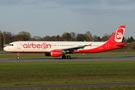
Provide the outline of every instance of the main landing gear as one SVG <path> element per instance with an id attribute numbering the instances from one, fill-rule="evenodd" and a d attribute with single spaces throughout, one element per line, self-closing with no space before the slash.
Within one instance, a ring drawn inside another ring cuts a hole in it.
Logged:
<path id="1" fill-rule="evenodd" d="M 62 57 L 62 59 L 71 59 L 71 57 L 72 56 L 68 55 L 63 54 Z"/>

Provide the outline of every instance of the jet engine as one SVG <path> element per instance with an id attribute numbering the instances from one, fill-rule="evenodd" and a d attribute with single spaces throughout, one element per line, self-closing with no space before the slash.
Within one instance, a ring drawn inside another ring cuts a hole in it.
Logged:
<path id="1" fill-rule="evenodd" d="M 62 50 L 52 50 L 51 52 L 51 56 L 54 57 L 58 57 L 62 56 L 63 53 Z"/>

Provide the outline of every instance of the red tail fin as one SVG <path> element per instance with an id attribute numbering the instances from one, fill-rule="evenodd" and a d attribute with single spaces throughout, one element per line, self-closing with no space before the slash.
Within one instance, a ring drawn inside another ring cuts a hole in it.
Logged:
<path id="1" fill-rule="evenodd" d="M 78 52 L 87 53 L 96 53 L 108 51 L 117 49 L 127 46 L 127 44 L 122 42 L 122 41 L 124 34 L 126 26 L 124 25 L 123 25 L 119 27 L 114 33 L 108 41 L 107 41 L 102 45 L 98 47 L 91 49 L 85 50 L 81 50 Z"/>
<path id="2" fill-rule="evenodd" d="M 109 42 L 115 43 L 119 43 L 122 42 L 125 31 L 126 26 L 124 25 L 123 25 L 119 27 L 111 37 L 108 41 Z"/>

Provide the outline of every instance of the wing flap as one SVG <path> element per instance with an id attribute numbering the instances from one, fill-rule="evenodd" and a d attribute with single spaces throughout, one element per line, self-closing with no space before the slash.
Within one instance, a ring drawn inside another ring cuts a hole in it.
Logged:
<path id="1" fill-rule="evenodd" d="M 85 45 L 81 46 L 69 48 L 63 49 L 61 50 L 73 50 L 82 49 L 86 46 L 87 46 L 89 45 Z"/>
<path id="2" fill-rule="evenodd" d="M 72 53 L 74 53 L 74 50 L 81 49 L 82 49 L 86 46 L 90 46 L 88 45 L 85 45 L 81 46 L 73 47 L 69 48 L 61 49 L 62 50 L 67 54 Z"/>

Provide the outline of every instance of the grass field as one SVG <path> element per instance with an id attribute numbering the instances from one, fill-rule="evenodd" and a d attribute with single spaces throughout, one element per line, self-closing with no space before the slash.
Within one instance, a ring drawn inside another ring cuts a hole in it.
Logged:
<path id="1" fill-rule="evenodd" d="M 0 86 L 16 86 L 43 85 L 51 85 L 58 84 L 56 85 L 63 84 L 79 84 L 98 83 L 102 83 L 121 82 L 135 82 L 135 61 L 130 61 L 126 60 L 128 61 L 116 61 L 108 62 L 110 61 L 98 62 L 22 62 L 14 62 L 10 63 L 6 62 L 0 63 Z M 134 56 L 135 54 L 135 53 L 118 53 L 111 52 L 107 53 L 93 54 L 92 56 L 96 57 L 97 56 Z M 92 90 L 107 90 L 105 89 L 114 90 L 128 90 L 126 89 L 134 90 L 135 88 L 135 86 L 124 86 L 122 87 L 115 87 L 95 88 L 89 88 Z M 40 54 L 22 54 L 21 57 L 24 58 L 45 58 L 44 55 Z M 17 54 L 1 53 L 0 56 L 0 58 L 14 58 L 16 55 Z M 80 57 L 81 55 L 74 54 L 73 57 Z M 85 54 L 82 56 L 87 56 L 85 57 L 92 55 Z M 73 89 L 76 90 L 83 90 L 87 88 L 82 88 L 84 89 Z M 72 89 L 65 89 L 68 90 L 74 90 Z"/>
<path id="2" fill-rule="evenodd" d="M 0 85 L 3 86 L 8 86 L 34 85 L 40 85 L 59 84 L 77 84 L 96 83 L 100 83 L 119 82 L 135 82 L 135 62 L 133 61 L 129 61 L 131 62 L 53 62 L 29 63 L 18 63 L 20 62 L 12 63 L 0 63 Z"/>

